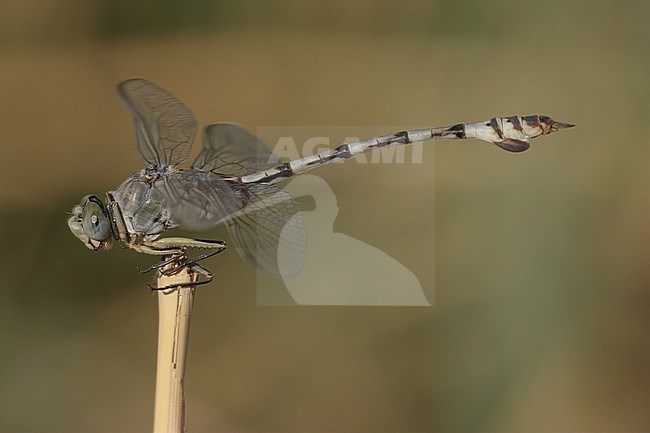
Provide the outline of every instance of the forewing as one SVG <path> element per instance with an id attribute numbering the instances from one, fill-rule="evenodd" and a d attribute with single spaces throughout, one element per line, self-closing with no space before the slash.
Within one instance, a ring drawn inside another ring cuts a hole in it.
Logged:
<path id="1" fill-rule="evenodd" d="M 244 176 L 276 166 L 280 163 L 280 158 L 276 155 L 259 139 L 238 125 L 230 124 L 214 124 L 206 127 L 203 137 L 203 150 L 193 164 L 193 168 L 204 170 L 213 170 L 220 173 L 236 176 Z"/>
<path id="2" fill-rule="evenodd" d="M 144 79 L 136 78 L 124 81 L 118 85 L 118 92 L 122 100 L 132 117 L 136 134 L 137 147 L 142 157 L 147 164 L 162 167 L 177 165 L 187 160 L 196 133 L 197 125 L 194 116 L 188 107 L 167 91 Z"/>

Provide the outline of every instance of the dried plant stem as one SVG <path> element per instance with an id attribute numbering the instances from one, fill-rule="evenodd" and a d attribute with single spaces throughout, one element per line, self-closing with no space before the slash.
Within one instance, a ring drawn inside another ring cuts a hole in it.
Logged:
<path id="1" fill-rule="evenodd" d="M 158 291 L 159 311 L 159 327 L 154 419 L 154 433 L 184 433 L 184 383 L 185 363 L 188 344 L 189 330 L 195 286 L 185 286 Z M 157 287 L 167 287 L 196 282 L 196 275 L 188 266 L 173 275 L 165 275 L 159 271 L 157 277 Z"/>

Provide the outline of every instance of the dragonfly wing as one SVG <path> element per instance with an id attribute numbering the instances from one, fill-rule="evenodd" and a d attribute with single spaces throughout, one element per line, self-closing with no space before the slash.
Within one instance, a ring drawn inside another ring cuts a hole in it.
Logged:
<path id="1" fill-rule="evenodd" d="M 276 166 L 280 163 L 280 157 L 276 155 L 259 139 L 238 125 L 230 124 L 214 124 L 206 127 L 203 137 L 203 150 L 193 164 L 193 168 L 204 170 L 211 170 L 221 173 L 236 176 L 244 176 Z"/>
<path id="2" fill-rule="evenodd" d="M 250 198 L 250 202 L 236 218 L 227 220 L 226 225 L 234 240 L 235 245 L 241 257 L 249 264 L 264 272 L 286 276 L 296 275 L 302 268 L 304 263 L 306 246 L 306 238 L 301 206 L 289 193 L 272 185 L 256 184 L 245 185 L 246 193 Z"/>
<path id="3" fill-rule="evenodd" d="M 162 167 L 177 165 L 187 160 L 193 140 L 196 134 L 197 124 L 193 114 L 188 107 L 167 91 L 144 79 L 136 78 L 124 81 L 117 86 L 119 95 L 132 117 L 136 134 L 137 147 L 142 157 L 147 164 Z"/>
<path id="4" fill-rule="evenodd" d="M 169 173 L 155 181 L 154 186 L 165 199 L 170 208 L 174 225 L 193 230 L 204 230 L 224 223 L 232 236 L 238 253 L 248 264 L 264 272 L 286 276 L 296 275 L 303 266 L 306 246 L 305 231 L 300 204 L 288 193 L 272 185 L 260 184 L 243 184 L 226 181 L 214 173 L 195 170 L 183 170 Z"/>
<path id="5" fill-rule="evenodd" d="M 153 186 L 162 196 L 171 211 L 173 226 L 178 226 L 191 230 L 205 230 L 216 226 L 230 218 L 244 207 L 245 203 L 237 196 L 232 188 L 231 184 L 213 173 L 189 170 L 167 172 L 156 180 Z"/>

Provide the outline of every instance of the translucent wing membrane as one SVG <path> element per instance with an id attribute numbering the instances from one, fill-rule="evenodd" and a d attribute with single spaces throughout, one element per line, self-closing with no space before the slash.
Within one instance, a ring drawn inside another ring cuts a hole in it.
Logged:
<path id="1" fill-rule="evenodd" d="M 300 205 L 290 194 L 272 185 L 258 184 L 243 184 L 224 180 L 214 173 L 190 169 L 166 174 L 155 182 L 154 186 L 163 196 L 172 210 L 174 223 L 182 227 L 195 230 L 208 228 L 224 223 L 230 232 L 239 253 L 247 263 L 265 272 L 288 276 L 296 274 L 302 267 L 306 246 L 304 226 Z"/>
<path id="2" fill-rule="evenodd" d="M 168 92 L 152 83 L 142 79 L 136 78 L 122 82 L 117 88 L 120 96 L 133 118 L 138 150 L 147 164 L 162 167 L 177 165 L 187 160 L 197 127 L 196 121 L 190 109 Z"/>
<path id="3" fill-rule="evenodd" d="M 280 158 L 272 152 L 262 141 L 239 126 L 231 124 L 213 124 L 206 128 L 203 137 L 203 150 L 194 163 L 192 168 L 203 170 L 212 170 L 219 173 L 235 176 L 244 176 L 276 166 L 280 163 Z"/>
<path id="4" fill-rule="evenodd" d="M 167 173 L 155 181 L 153 188 L 161 194 L 171 211 L 173 224 L 192 230 L 203 230 L 217 226 L 230 218 L 245 206 L 244 202 L 235 195 L 230 183 L 211 173 L 191 170 L 184 170 Z"/>
<path id="5" fill-rule="evenodd" d="M 300 204 L 288 193 L 272 185 L 246 184 L 242 192 L 250 198 L 250 202 L 236 218 L 226 221 L 226 225 L 234 239 L 236 248 L 243 259 L 249 264 L 265 272 L 289 276 L 297 274 L 303 266 L 306 247 L 305 231 Z"/>

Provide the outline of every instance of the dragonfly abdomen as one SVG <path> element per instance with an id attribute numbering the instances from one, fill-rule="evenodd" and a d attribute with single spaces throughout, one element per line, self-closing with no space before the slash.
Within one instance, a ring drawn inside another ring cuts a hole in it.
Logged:
<path id="1" fill-rule="evenodd" d="M 538 115 L 524 116 L 495 117 L 485 121 L 464 124 L 460 123 L 450 126 L 413 130 L 400 131 L 390 135 L 344 144 L 332 149 L 328 149 L 316 154 L 307 156 L 255 173 L 240 177 L 243 183 L 274 183 L 287 178 L 330 163 L 343 161 L 357 155 L 376 149 L 391 146 L 398 146 L 435 139 L 467 139 L 472 138 L 490 142 L 509 152 L 521 152 L 528 149 L 533 138 L 553 132 L 573 125 L 556 121 L 548 116 Z"/>

